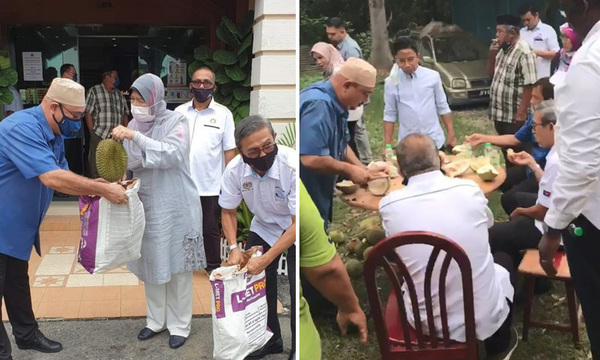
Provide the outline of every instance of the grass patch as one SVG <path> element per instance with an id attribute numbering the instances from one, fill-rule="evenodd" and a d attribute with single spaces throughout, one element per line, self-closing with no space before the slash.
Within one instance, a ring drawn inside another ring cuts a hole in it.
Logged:
<path id="1" fill-rule="evenodd" d="M 530 329 L 528 342 L 520 342 L 512 358 L 516 360 L 575 360 L 588 359 L 589 345 L 583 326 L 581 347 L 577 350 L 572 343 L 570 334 L 566 334 L 538 329 Z M 372 321 L 369 322 L 369 343 L 366 347 L 360 344 L 356 335 L 341 337 L 338 328 L 327 323 L 316 321 L 321 337 L 324 360 L 371 360 L 380 358 L 376 335 Z M 365 119 L 374 158 L 378 158 L 383 146 L 383 79 L 380 79 L 369 104 L 365 109 Z M 484 133 L 494 133 L 493 125 L 487 118 L 486 107 L 460 109 L 453 112 L 455 133 L 459 142 L 464 141 L 464 136 L 475 132 Z M 555 282 L 552 290 L 547 294 L 537 297 L 534 312 L 537 319 L 568 323 L 568 315 L 562 283 Z M 357 236 L 356 226 L 361 220 L 378 214 L 374 212 L 352 208 L 335 198 L 332 228 L 347 232 L 349 239 Z M 504 220 L 508 218 L 500 205 L 500 193 L 494 192 L 488 197 L 489 206 L 497 220 Z M 353 286 L 363 309 L 368 312 L 369 307 L 364 284 L 361 280 L 353 281 Z M 521 335 L 522 328 L 522 306 L 515 306 L 513 323 Z M 312 73 L 300 78 L 301 89 L 311 83 L 322 79 L 320 75 Z"/>

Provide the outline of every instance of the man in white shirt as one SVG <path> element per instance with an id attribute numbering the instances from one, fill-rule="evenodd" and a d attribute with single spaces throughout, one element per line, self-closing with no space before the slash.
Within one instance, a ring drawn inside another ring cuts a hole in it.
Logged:
<path id="1" fill-rule="evenodd" d="M 18 91 L 12 86 L 11 85 L 8 89 L 13 95 L 13 101 L 10 103 L 12 104 L 4 105 L 4 117 L 6 117 L 14 113 L 14 112 L 22 110 L 23 108 L 22 100 Z"/>
<path id="2" fill-rule="evenodd" d="M 249 355 L 246 359 L 260 359 L 269 354 L 283 352 L 283 346 L 280 327 L 277 315 L 277 271 L 280 255 L 287 250 L 286 259 L 290 286 L 292 343 L 290 358 L 295 355 L 295 322 L 296 248 L 295 244 L 296 232 L 296 171 L 299 161 L 296 150 L 275 144 L 276 135 L 269 121 L 259 116 L 250 116 L 239 123 L 235 130 L 235 142 L 240 153 L 227 166 L 223 174 L 219 204 L 222 208 L 222 218 L 223 230 L 229 246 L 229 264 L 240 264 L 241 254 L 237 246 L 237 208 L 243 199 L 254 216 L 246 242 L 246 249 L 256 246 L 262 246 L 264 251 L 262 256 L 250 259 L 247 266 L 249 274 L 257 274 L 264 270 L 266 275 L 266 292 L 268 311 L 267 325 L 274 335 L 264 347 Z"/>
<path id="3" fill-rule="evenodd" d="M 517 335 L 512 325 L 511 310 L 514 290 L 510 278 L 512 263 L 508 255 L 500 253 L 492 255 L 488 242 L 488 229 L 493 223 L 493 217 L 483 193 L 473 181 L 445 177 L 440 170 L 440 159 L 437 145 L 425 134 L 411 134 L 400 141 L 396 150 L 399 167 L 408 183 L 404 189 L 392 192 L 381 200 L 380 209 L 383 226 L 388 236 L 408 231 L 426 231 L 440 234 L 457 243 L 466 253 L 471 263 L 473 278 L 475 323 L 477 338 L 485 343 L 488 359 L 508 359 L 517 344 Z M 448 271 L 446 289 L 448 320 L 450 339 L 465 342 L 464 313 L 460 272 L 458 265 L 452 264 Z M 403 262 L 408 265 L 409 272 L 416 285 L 417 296 L 422 304 L 420 315 L 426 330 L 427 326 L 426 310 L 423 303 L 425 274 L 432 248 L 426 245 L 407 245 L 397 251 Z M 436 328 L 441 332 L 440 308 L 434 308 Z M 406 306 L 410 323 L 415 323 L 410 306 Z M 438 293 L 435 289 L 432 294 L 434 307 L 438 304 Z M 438 290 L 438 278 L 433 277 L 431 287 Z M 405 291 L 404 301 L 410 305 L 410 298 Z M 441 261 L 434 266 L 441 268 Z"/>
<path id="4" fill-rule="evenodd" d="M 536 58 L 537 79 L 549 77 L 551 73 L 552 60 L 556 57 L 560 47 L 557 34 L 553 27 L 542 22 L 536 5 L 532 3 L 525 3 L 520 5 L 518 11 L 524 26 L 520 31 L 521 38 L 529 44 L 534 51 Z"/>
<path id="5" fill-rule="evenodd" d="M 409 134 L 418 133 L 426 134 L 434 140 L 438 149 L 444 150 L 446 143 L 450 148 L 456 145 L 456 141 L 452 121 L 451 111 L 446 98 L 439 73 L 433 70 L 419 66 L 419 57 L 417 48 L 413 41 L 407 38 L 403 38 L 394 43 L 394 52 L 398 67 L 403 71 L 398 71 L 397 76 L 385 78 L 384 99 L 385 106 L 383 115 L 385 144 L 393 144 L 392 139 L 396 120 L 399 124 L 398 142 Z M 440 123 L 440 115 L 447 131 L 447 140 Z M 385 147 L 381 153 L 385 158 Z"/>
<path id="6" fill-rule="evenodd" d="M 221 242 L 219 224 L 220 207 L 219 209 L 218 198 L 221 185 L 221 177 L 225 167 L 235 155 L 234 122 L 231 111 L 213 99 L 213 95 L 216 90 L 215 74 L 210 68 L 202 67 L 194 72 L 190 86 L 190 90 L 193 94 L 193 100 L 179 106 L 174 110 L 185 115 L 189 119 L 190 135 L 190 171 L 200 197 L 203 217 L 203 238 L 207 261 L 207 273 L 221 266 L 220 250 Z"/>
<path id="7" fill-rule="evenodd" d="M 580 38 L 584 39 L 582 45 L 573 58 L 564 82 L 555 87 L 555 105 L 557 114 L 556 139 L 556 147 L 560 162 L 558 173 L 554 183 L 552 203 L 544 219 L 547 228 L 540 242 L 540 262 L 545 271 L 551 275 L 556 273 L 552 259 L 559 246 L 562 237 L 569 260 L 569 267 L 576 293 L 581 303 L 593 359 L 600 359 L 600 311 L 598 311 L 598 299 L 600 299 L 600 262 L 598 258 L 600 251 L 600 105 L 596 95 L 600 87 L 600 0 L 564 0 L 561 4 L 566 14 L 567 20 Z"/>
<path id="8" fill-rule="evenodd" d="M 551 205 L 553 191 L 552 187 L 559 167 L 559 159 L 554 146 L 554 130 L 556 122 L 556 117 L 553 100 L 548 100 L 539 104 L 535 111 L 532 126 L 536 139 L 541 147 L 551 149 L 546 158 L 546 163 L 544 171 L 528 152 L 509 153 L 508 160 L 518 165 L 529 167 L 539 183 L 536 205 L 529 207 L 517 207 L 510 215 L 510 221 L 496 223 L 489 229 L 490 245 L 493 253 L 498 251 L 507 253 L 511 256 L 515 265 L 520 264 L 520 251 L 526 249 L 536 249 L 543 233 L 542 223 L 547 212 Z"/>

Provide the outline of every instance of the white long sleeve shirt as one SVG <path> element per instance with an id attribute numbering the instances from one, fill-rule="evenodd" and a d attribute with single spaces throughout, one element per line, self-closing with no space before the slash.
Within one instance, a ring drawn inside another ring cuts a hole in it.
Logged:
<path id="1" fill-rule="evenodd" d="M 555 133 L 555 143 L 560 161 L 557 178 L 554 183 L 552 204 L 545 217 L 545 223 L 552 228 L 563 229 L 582 213 L 596 228 L 600 228 L 600 106 L 597 94 L 600 89 L 600 22 L 598 22 L 583 41 L 583 45 L 574 56 L 564 82 L 555 87 L 555 108 L 558 118 Z"/>

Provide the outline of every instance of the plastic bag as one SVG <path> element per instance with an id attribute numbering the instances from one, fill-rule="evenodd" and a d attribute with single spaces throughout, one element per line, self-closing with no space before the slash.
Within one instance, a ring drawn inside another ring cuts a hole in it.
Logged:
<path id="1" fill-rule="evenodd" d="M 273 334 L 267 329 L 267 317 L 268 313 L 266 297 L 266 279 L 264 271 L 257 275 L 248 275 L 245 267 L 250 257 L 262 255 L 262 247 L 254 247 L 250 250 L 242 253 L 244 260 L 240 266 L 221 267 L 214 270 L 210 276 L 213 297 L 212 306 L 212 318 L 214 343 L 213 356 L 215 360 L 230 360 L 243 359 L 248 355 L 264 346 Z"/>
<path id="2" fill-rule="evenodd" d="M 114 204 L 101 197 L 95 196 L 80 196 L 79 200 L 81 227 L 81 236 L 78 257 L 78 262 L 91 274 L 104 272 L 118 267 L 125 263 L 139 259 L 141 255 L 141 245 L 145 227 L 145 215 L 143 205 L 138 195 L 140 184 L 140 179 L 133 179 L 122 183 L 126 190 L 128 198 L 128 203 L 123 205 Z"/>

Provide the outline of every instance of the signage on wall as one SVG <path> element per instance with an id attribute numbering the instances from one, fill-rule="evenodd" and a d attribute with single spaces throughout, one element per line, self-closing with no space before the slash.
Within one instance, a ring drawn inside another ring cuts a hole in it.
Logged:
<path id="1" fill-rule="evenodd" d="M 22 52 L 23 66 L 23 77 L 24 81 L 44 81 L 43 77 L 42 52 Z"/>
<path id="2" fill-rule="evenodd" d="M 168 64 L 168 82 L 167 87 L 173 87 L 186 86 L 187 72 L 187 63 L 184 61 L 170 61 Z"/>

